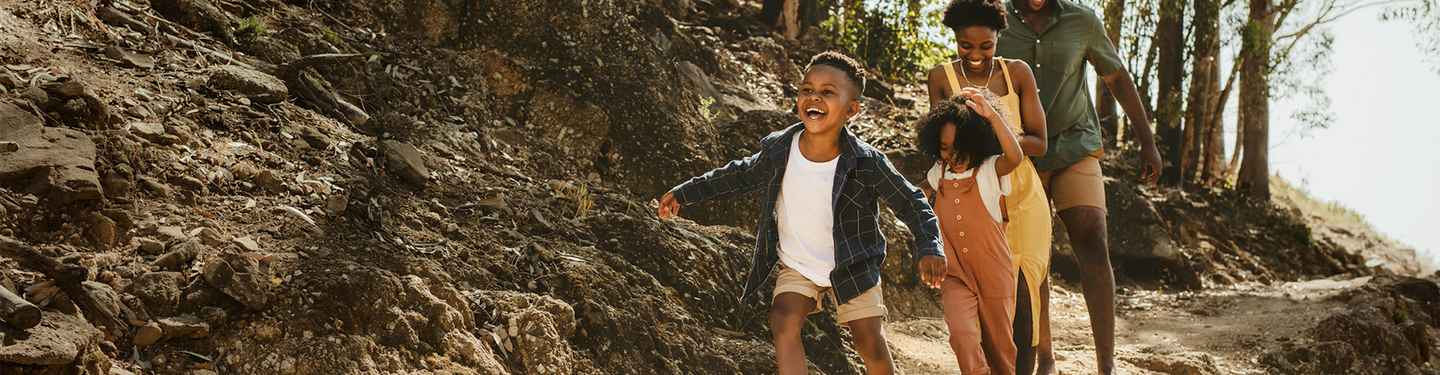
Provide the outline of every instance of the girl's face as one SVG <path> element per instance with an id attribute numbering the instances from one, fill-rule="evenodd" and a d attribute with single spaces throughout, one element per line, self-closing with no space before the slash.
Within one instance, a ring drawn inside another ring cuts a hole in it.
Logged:
<path id="1" fill-rule="evenodd" d="M 980 71 L 986 61 L 992 58 L 995 54 L 994 46 L 998 41 L 998 32 L 988 26 L 969 26 L 956 29 L 955 34 L 958 55 L 964 67 L 976 71 Z"/>
<path id="2" fill-rule="evenodd" d="M 940 155 L 949 168 L 956 172 L 963 172 L 968 164 L 968 160 L 958 160 L 963 158 L 955 152 L 953 143 L 957 132 L 957 126 L 953 123 L 946 123 L 941 129 L 939 133 L 940 143 Z"/>

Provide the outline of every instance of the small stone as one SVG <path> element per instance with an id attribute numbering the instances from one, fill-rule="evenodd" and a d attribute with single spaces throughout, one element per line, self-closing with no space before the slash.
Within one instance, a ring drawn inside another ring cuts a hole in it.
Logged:
<path id="1" fill-rule="evenodd" d="M 155 365 L 164 365 L 168 360 L 168 359 L 164 354 L 160 354 L 153 357 L 150 361 L 151 363 Z"/>
<path id="2" fill-rule="evenodd" d="M 170 226 L 162 226 L 157 229 L 157 234 L 162 241 L 168 242 L 173 240 L 178 241 L 184 241 L 189 237 L 185 235 L 182 227 Z"/>
<path id="3" fill-rule="evenodd" d="M 211 246 L 220 246 L 223 242 L 220 234 L 213 229 L 207 227 L 205 228 L 201 228 L 199 232 L 199 237 L 204 244 Z"/>
<path id="4" fill-rule="evenodd" d="M 256 176 L 256 182 L 275 193 L 283 193 L 289 190 L 288 189 L 274 171 L 269 169 L 262 171 Z"/>
<path id="5" fill-rule="evenodd" d="M 143 253 L 150 254 L 162 254 L 165 250 L 165 246 L 163 242 L 148 238 L 141 237 L 136 239 L 140 244 L 140 249 Z"/>
<path id="6" fill-rule="evenodd" d="M 217 255 L 206 262 L 201 272 L 207 282 L 227 295 L 251 309 L 258 310 L 263 310 L 268 303 L 268 289 L 274 286 L 265 276 L 261 269 L 259 262 L 243 253 L 235 246 L 228 246 Z"/>
<path id="7" fill-rule="evenodd" d="M 157 322 L 163 331 L 165 339 L 183 338 L 196 339 L 208 336 L 210 327 L 204 321 L 192 314 L 183 314 L 179 316 L 168 318 L 162 318 Z"/>
<path id="8" fill-rule="evenodd" d="M 283 81 L 273 76 L 255 70 L 232 65 L 223 65 L 209 69 L 209 84 L 219 89 L 238 91 L 251 99 L 264 104 L 274 104 L 285 100 L 288 95 L 288 90 Z"/>
<path id="9" fill-rule="evenodd" d="M 12 76 L 5 74 L 0 74 L 0 85 L 10 89 L 14 89 L 22 87 L 22 82 Z"/>
<path id="10" fill-rule="evenodd" d="M 428 184 L 430 176 L 429 168 L 425 166 L 423 156 L 413 145 L 393 140 L 385 140 L 381 144 L 384 148 L 384 152 L 388 167 L 404 181 L 417 188 L 425 188 Z"/>
<path id="11" fill-rule="evenodd" d="M 114 245 L 116 238 L 116 225 L 115 221 L 98 212 L 92 212 L 87 218 L 89 222 L 89 232 L 93 241 L 102 248 L 108 248 Z"/>
<path id="12" fill-rule="evenodd" d="M 156 179 L 148 177 L 140 177 L 141 184 L 157 196 L 163 198 L 169 199 L 173 197 L 174 193 L 172 188 Z"/>
<path id="13" fill-rule="evenodd" d="M 83 94 L 85 90 L 84 85 L 77 81 L 72 80 L 64 83 L 51 89 L 51 93 L 64 97 L 77 97 Z"/>
<path id="14" fill-rule="evenodd" d="M 126 112 L 132 116 L 142 119 L 148 118 L 152 116 L 152 113 L 143 105 L 137 105 L 129 108 Z"/>
<path id="15" fill-rule="evenodd" d="M 43 109 L 48 107 L 50 99 L 48 93 L 38 86 L 31 86 L 21 91 L 21 97 L 27 99 L 35 106 Z"/>
<path id="16" fill-rule="evenodd" d="M 247 252 L 257 252 L 261 251 L 261 248 L 256 241 L 252 238 L 248 236 L 237 237 L 231 241 L 239 246 L 240 246 L 241 250 Z"/>
<path id="17" fill-rule="evenodd" d="M 325 207 L 326 211 L 332 214 L 338 214 L 344 212 L 348 206 L 348 196 L 338 194 L 327 197 Z"/>
<path id="18" fill-rule="evenodd" d="M 163 337 L 164 333 L 157 323 L 152 322 L 138 329 L 132 342 L 135 346 L 147 346 L 156 343 Z"/>
<path id="19" fill-rule="evenodd" d="M 120 61 L 122 65 L 134 68 L 151 69 L 155 67 L 155 61 L 153 57 L 147 55 L 132 53 L 115 46 L 106 47 L 105 53 L 109 58 Z"/>

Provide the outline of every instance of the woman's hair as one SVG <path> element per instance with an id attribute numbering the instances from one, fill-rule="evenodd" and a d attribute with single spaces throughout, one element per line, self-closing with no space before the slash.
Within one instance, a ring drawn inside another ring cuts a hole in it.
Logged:
<path id="1" fill-rule="evenodd" d="M 942 24 L 948 28 L 955 30 L 966 27 L 975 26 L 984 26 L 992 28 L 997 32 L 1004 30 L 1008 27 L 1006 15 L 1006 6 L 1002 0 L 951 0 L 945 10 L 943 15 Z"/>
<path id="2" fill-rule="evenodd" d="M 967 159 L 966 169 L 978 168 L 989 156 L 1003 154 L 1002 149 L 993 128 L 987 119 L 965 104 L 967 98 L 963 96 L 956 96 L 938 103 L 931 111 L 920 118 L 917 125 L 918 130 L 916 143 L 922 153 L 938 159 L 943 159 L 940 152 L 941 142 L 941 131 L 948 123 L 956 126 L 955 136 L 952 142 L 952 156 L 955 160 L 944 160 L 945 165 L 954 165 L 958 159 Z"/>

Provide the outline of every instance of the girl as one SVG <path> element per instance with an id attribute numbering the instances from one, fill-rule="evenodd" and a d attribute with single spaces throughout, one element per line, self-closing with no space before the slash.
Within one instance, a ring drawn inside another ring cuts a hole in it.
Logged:
<path id="1" fill-rule="evenodd" d="M 1000 0 L 951 0 L 945 11 L 942 23 L 954 32 L 959 60 L 939 65 L 932 69 L 929 80 L 930 101 L 932 105 L 955 94 L 965 87 L 976 87 L 995 94 L 1012 112 L 1001 116 L 1013 132 L 1021 135 L 1018 141 L 1025 156 L 1041 156 L 1047 153 L 1047 127 L 1035 79 L 1028 65 L 1023 61 L 1003 59 L 995 56 L 1000 32 L 1008 27 L 1005 3 Z M 1029 375 L 1036 364 L 1038 353 L 1039 375 L 1053 375 L 1054 363 L 1050 345 L 1048 306 L 1049 283 L 1048 279 L 1051 241 L 1051 214 L 1048 199 L 1036 170 L 1029 158 L 1025 158 L 1011 175 L 1013 192 L 1005 199 L 1010 220 L 1006 235 L 1017 277 L 1017 299 L 1013 329 L 1018 354 L 1016 360 L 1017 373 Z"/>
<path id="2" fill-rule="evenodd" d="M 1016 350 L 1011 326 L 1015 303 L 1016 283 L 1011 256 L 1005 238 L 1006 215 L 1004 197 L 1011 192 L 1009 175 L 1024 159 L 1015 135 L 986 100 L 982 91 L 975 88 L 964 88 L 952 99 L 937 103 L 930 112 L 920 119 L 917 143 L 922 152 L 939 159 L 921 187 L 935 197 L 934 211 L 939 219 L 947 263 L 946 278 L 940 283 L 951 347 L 955 352 L 962 373 L 1014 375 Z"/>

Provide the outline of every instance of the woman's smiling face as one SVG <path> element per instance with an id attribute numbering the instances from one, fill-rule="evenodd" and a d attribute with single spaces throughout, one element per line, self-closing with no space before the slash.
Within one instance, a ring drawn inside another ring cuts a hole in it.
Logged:
<path id="1" fill-rule="evenodd" d="M 975 71 L 981 69 L 985 61 L 995 57 L 995 45 L 998 41 L 998 32 L 987 26 L 967 26 L 955 30 L 955 39 L 957 43 L 957 53 L 965 68 Z"/>

